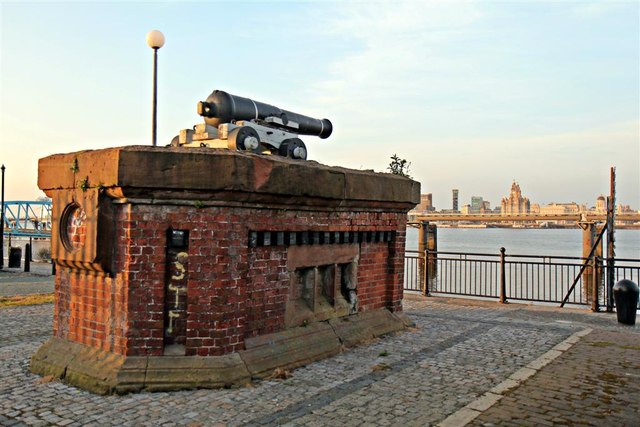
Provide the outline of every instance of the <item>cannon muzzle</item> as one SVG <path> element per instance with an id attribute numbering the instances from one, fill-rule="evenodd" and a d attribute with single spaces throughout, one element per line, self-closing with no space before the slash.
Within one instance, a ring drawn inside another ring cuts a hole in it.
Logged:
<path id="1" fill-rule="evenodd" d="M 332 132 L 332 123 L 327 119 L 317 119 L 300 114 L 284 110 L 274 106 L 256 101 L 251 99 L 233 95 L 223 91 L 216 90 L 209 95 L 206 101 L 198 102 L 198 114 L 203 116 L 206 124 L 216 127 L 224 123 L 229 123 L 242 120 L 253 120 L 266 122 L 274 126 L 281 127 L 299 134 L 317 136 L 324 139 L 330 136 Z"/>

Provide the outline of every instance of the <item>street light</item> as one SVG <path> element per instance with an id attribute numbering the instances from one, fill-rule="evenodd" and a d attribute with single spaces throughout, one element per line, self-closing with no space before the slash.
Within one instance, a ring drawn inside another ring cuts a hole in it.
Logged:
<path id="1" fill-rule="evenodd" d="M 4 216 L 5 208 L 5 199 L 4 201 L 5 195 L 4 187 L 5 175 L 5 167 L 3 163 L 0 169 L 1 169 L 1 202 L 0 225 L 0 269 L 4 267 L 4 226 L 5 220 Z"/>
<path id="2" fill-rule="evenodd" d="M 157 51 L 164 45 L 165 41 L 164 35 L 159 30 L 152 30 L 147 34 L 146 39 L 148 46 L 154 50 L 153 80 L 153 93 L 152 116 L 152 145 L 156 147 L 157 109 Z"/>

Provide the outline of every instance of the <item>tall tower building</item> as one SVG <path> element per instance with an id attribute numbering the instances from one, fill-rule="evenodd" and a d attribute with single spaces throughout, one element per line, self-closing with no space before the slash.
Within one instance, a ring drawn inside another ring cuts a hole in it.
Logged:
<path id="1" fill-rule="evenodd" d="M 458 200 L 459 190 L 457 189 L 453 189 L 452 192 L 452 207 L 453 211 L 458 211 Z"/>

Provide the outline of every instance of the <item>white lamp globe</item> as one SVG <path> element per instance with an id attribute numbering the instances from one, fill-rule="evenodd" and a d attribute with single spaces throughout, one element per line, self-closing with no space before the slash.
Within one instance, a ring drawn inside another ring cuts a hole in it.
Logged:
<path id="1" fill-rule="evenodd" d="M 156 49 L 160 48 L 164 45 L 165 41 L 165 38 L 161 31 L 155 30 L 151 30 L 146 36 L 146 41 L 149 47 Z"/>

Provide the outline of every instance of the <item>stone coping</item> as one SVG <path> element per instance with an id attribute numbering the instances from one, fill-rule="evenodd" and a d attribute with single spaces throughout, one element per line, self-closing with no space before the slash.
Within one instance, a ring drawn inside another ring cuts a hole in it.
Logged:
<path id="1" fill-rule="evenodd" d="M 344 348 L 367 342 L 376 337 L 405 329 L 413 323 L 402 313 L 392 313 L 385 309 L 380 309 L 290 329 L 277 333 L 246 339 L 246 349 L 239 352 L 221 356 L 204 357 L 192 356 L 127 357 L 66 340 L 54 337 L 41 346 L 31 359 L 30 371 L 43 376 L 49 376 L 95 393 L 103 394 L 136 392 L 141 390 L 160 391 L 200 388 L 215 388 L 246 385 L 254 378 L 266 378 L 275 373 L 277 369 L 288 370 L 337 354 Z"/>
<path id="2" fill-rule="evenodd" d="M 410 179 L 392 174 L 325 166 L 314 161 L 303 161 L 236 151 L 205 148 L 154 147 L 146 146 L 124 146 L 104 149 L 52 155 L 39 160 L 38 186 L 50 196 L 54 190 L 85 191 L 89 189 L 98 189 L 115 198 L 222 200 L 239 202 L 278 203 L 289 205 L 375 208 L 409 211 L 420 201 L 420 184 Z"/>

